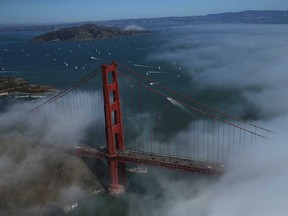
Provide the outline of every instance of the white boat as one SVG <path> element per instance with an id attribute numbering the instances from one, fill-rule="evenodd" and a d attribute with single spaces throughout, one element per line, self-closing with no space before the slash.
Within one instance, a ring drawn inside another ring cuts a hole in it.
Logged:
<path id="1" fill-rule="evenodd" d="M 10 93 L 6 92 L 2 92 L 4 93 L 0 93 L 0 96 L 6 96 Z"/>
<path id="2" fill-rule="evenodd" d="M 126 170 L 129 172 L 133 173 L 142 174 L 147 173 L 147 168 L 145 167 L 137 167 L 135 168 L 127 168 Z"/>

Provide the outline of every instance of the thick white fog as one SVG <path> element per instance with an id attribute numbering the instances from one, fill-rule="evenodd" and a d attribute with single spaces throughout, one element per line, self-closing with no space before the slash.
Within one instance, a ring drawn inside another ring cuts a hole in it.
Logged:
<path id="1" fill-rule="evenodd" d="M 288 61 L 288 43 L 287 39 L 288 25 L 250 25 L 240 24 L 234 25 L 220 24 L 218 25 L 202 25 L 177 28 L 173 37 L 169 38 L 161 53 L 150 55 L 148 59 L 157 59 L 166 61 L 172 63 L 176 62 L 184 67 L 188 70 L 191 77 L 202 87 L 213 86 L 228 87 L 239 88 L 246 99 L 260 107 L 264 115 L 278 115 L 285 114 L 288 108 L 288 103 L 284 101 L 287 85 L 288 75 L 287 71 Z M 169 51 L 173 48 L 173 52 Z"/>
<path id="2" fill-rule="evenodd" d="M 57 145 L 60 147 L 72 147 L 83 139 L 88 127 L 94 122 L 95 133 L 99 133 L 99 130 L 103 131 L 104 127 L 102 97 L 100 92 L 81 92 L 71 93 L 61 99 L 49 104 L 47 104 L 31 112 L 30 111 L 44 101 L 33 102 L 17 103 L 11 107 L 5 112 L 0 115 L 1 127 L 2 130 L 13 129 L 14 128 L 24 132 L 23 134 L 28 137 L 36 137 L 40 135 L 39 140 L 42 144 Z"/>
<path id="3" fill-rule="evenodd" d="M 259 139 L 254 144 L 253 151 L 247 151 L 236 164 L 232 157 L 224 175 L 219 180 L 212 182 L 205 179 L 193 182 L 183 179 L 170 181 L 164 176 L 155 175 L 165 191 L 163 199 L 155 206 L 149 202 L 149 193 L 146 200 L 151 208 L 148 215 L 211 216 L 258 216 L 285 215 L 288 210 L 288 189 L 287 185 L 288 179 L 287 169 L 288 159 L 288 145 L 287 141 L 288 111 L 287 95 L 288 89 L 288 75 L 287 71 L 288 65 L 288 25 L 224 25 L 207 25 L 191 26 L 181 29 L 177 28 L 176 36 L 169 39 L 162 51 L 148 58 L 180 63 L 189 71 L 189 75 L 198 82 L 201 88 L 212 86 L 231 86 L 240 90 L 243 96 L 250 102 L 255 104 L 264 118 L 255 123 L 266 127 L 275 132 L 270 135 L 271 139 L 267 142 Z M 131 216 L 138 208 L 141 213 L 145 212 L 139 203 L 135 202 L 135 208 L 131 207 Z M 169 48 L 174 48 L 175 52 L 169 52 Z"/>
<path id="4" fill-rule="evenodd" d="M 46 105 L 32 112 L 30 111 L 42 102 L 29 102 L 17 103 L 9 108 L 0 115 L 1 128 L 0 163 L 0 192 L 1 202 L 0 214 L 6 215 L 5 208 L 15 211 L 15 215 L 19 215 L 19 211 L 25 215 L 35 215 L 46 202 L 56 206 L 64 206 L 70 204 L 87 196 L 87 194 L 102 188 L 84 163 L 72 156 L 67 155 L 62 150 L 68 149 L 72 150 L 75 145 L 82 143 L 89 130 L 89 126 L 93 125 L 93 133 L 103 134 L 104 130 L 102 113 L 104 111 L 98 107 L 101 100 L 99 93 L 85 92 L 79 92 L 73 93 L 54 103 Z"/>

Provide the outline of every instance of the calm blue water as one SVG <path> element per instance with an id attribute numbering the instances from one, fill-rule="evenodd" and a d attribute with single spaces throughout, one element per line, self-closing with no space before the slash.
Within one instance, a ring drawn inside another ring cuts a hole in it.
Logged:
<path id="1" fill-rule="evenodd" d="M 81 42 L 31 43 L 30 41 L 31 37 L 39 34 L 41 32 L 0 32 L 0 71 L 17 71 L 15 72 L 0 72 L 4 75 L 15 76 L 20 76 L 26 78 L 32 83 L 52 85 L 61 89 L 74 82 L 84 75 L 88 73 L 93 69 L 97 68 L 103 63 L 109 63 L 113 60 L 119 61 L 123 64 L 130 66 L 136 64 L 147 64 L 146 56 L 159 49 L 163 40 L 160 34 L 156 34 L 144 36 L 127 37 L 123 38 Z M 95 57 L 101 60 L 90 59 L 91 57 Z"/>
<path id="2" fill-rule="evenodd" d="M 74 42 L 30 43 L 32 37 L 43 32 L 0 32 L 0 75 L 5 76 L 21 77 L 26 79 L 31 83 L 46 85 L 50 85 L 61 89 L 66 88 L 104 63 L 109 63 L 114 60 L 133 69 L 142 74 L 166 86 L 185 94 L 205 103 L 221 108 L 226 108 L 224 101 L 227 103 L 235 103 L 230 97 L 236 93 L 230 89 L 218 87 L 203 88 L 199 87 L 199 83 L 193 81 L 189 75 L 191 69 L 182 65 L 177 60 L 166 61 L 159 59 L 153 58 L 153 55 L 163 51 L 173 52 L 175 50 L 191 48 L 181 44 L 176 47 L 171 46 L 167 48 L 167 44 L 181 36 L 184 30 L 192 28 L 188 26 L 189 27 L 165 28 L 156 29 L 154 34 L 142 36 L 137 36 L 103 40 Z M 181 119 L 184 124 L 179 126 L 179 129 L 184 127 L 195 117 L 189 117 L 184 113 L 178 112 L 177 116 L 173 115 L 177 108 L 166 109 L 169 103 L 166 99 L 162 99 L 140 88 L 134 88 L 131 92 L 130 83 L 126 80 L 120 87 L 121 89 L 124 111 L 128 109 L 137 110 L 140 106 L 143 112 L 148 109 L 158 113 L 164 113 L 163 126 L 167 126 L 166 131 L 170 128 L 171 119 Z M 101 88 L 100 78 L 98 83 L 89 83 L 91 88 Z M 196 29 L 195 32 L 198 35 L 210 34 L 210 32 L 204 32 Z M 139 65 L 152 66 L 150 67 L 135 67 L 134 64 Z M 195 42 L 195 48 L 202 45 Z M 166 127 L 162 127 L 164 133 Z M 166 120 L 165 116 L 170 116 Z"/>

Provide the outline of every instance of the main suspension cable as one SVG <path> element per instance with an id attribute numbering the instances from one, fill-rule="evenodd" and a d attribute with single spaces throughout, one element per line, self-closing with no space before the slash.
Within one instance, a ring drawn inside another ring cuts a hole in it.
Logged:
<path id="1" fill-rule="evenodd" d="M 121 64 L 117 63 L 119 66 L 131 73 L 137 76 L 150 82 L 150 83 L 154 83 L 154 85 L 166 90 L 169 92 L 181 97 L 182 97 L 198 105 L 215 112 L 232 119 L 236 121 L 241 122 L 245 124 L 249 125 L 262 130 L 266 132 L 272 133 L 272 131 L 256 125 L 248 122 L 237 117 L 223 112 L 217 109 L 204 104 L 194 99 L 180 93 L 173 90 L 158 83 L 152 82 L 154 81 L 150 79 L 125 66 Z"/>
<path id="2" fill-rule="evenodd" d="M 249 133 L 262 138 L 268 139 L 268 138 L 262 135 L 236 125 L 223 119 L 221 119 L 203 111 L 189 105 L 185 103 L 172 98 L 172 99 L 181 104 L 203 115 L 213 119 L 216 120 L 220 121 L 228 125 L 230 125 L 234 127 Z M 128 79 L 133 82 L 134 82 L 143 87 L 161 96 L 167 98 L 165 99 L 170 98 L 166 94 L 152 88 L 144 84 L 137 80 L 133 79 L 133 78 L 118 71 L 119 74 L 124 77 Z"/>
<path id="3" fill-rule="evenodd" d="M 30 112 L 34 111 L 45 105 L 49 103 L 51 103 L 61 98 L 67 94 L 74 90 L 85 83 L 89 80 L 96 76 L 97 75 L 101 72 L 101 67 L 98 67 L 90 73 L 75 83 L 71 86 L 63 90 L 57 94 L 50 98 L 46 101 L 40 104 L 34 108 L 29 111 Z"/>

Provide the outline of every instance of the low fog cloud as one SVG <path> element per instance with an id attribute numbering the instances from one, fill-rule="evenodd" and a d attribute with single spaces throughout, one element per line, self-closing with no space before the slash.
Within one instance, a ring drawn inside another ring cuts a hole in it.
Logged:
<path id="1" fill-rule="evenodd" d="M 150 59 L 163 60 L 171 63 L 175 62 L 184 67 L 189 74 L 196 82 L 200 87 L 219 86 L 230 87 L 240 89 L 247 100 L 252 103 L 257 102 L 257 106 L 261 108 L 261 115 L 278 115 L 285 114 L 285 110 L 288 105 L 283 99 L 285 90 L 287 87 L 288 75 L 287 71 L 288 65 L 288 43 L 287 38 L 288 30 L 288 26 L 284 25 L 220 25 L 202 25 L 185 27 L 173 30 L 173 34 L 168 33 L 170 36 L 166 45 L 159 54 L 154 54 L 148 57 Z M 173 48 L 173 52 L 169 51 Z"/>
<path id="2" fill-rule="evenodd" d="M 288 210 L 287 201 L 288 188 L 287 190 L 288 176 L 286 172 L 288 161 L 287 131 L 288 119 L 288 105 L 286 101 L 288 76 L 287 70 L 288 66 L 288 42 L 287 38 L 288 26 L 284 25 L 219 25 L 203 25 L 178 28 L 167 38 L 168 42 L 161 52 L 151 55 L 148 59 L 155 59 L 178 64 L 185 68 L 191 77 L 198 82 L 201 89 L 211 86 L 231 87 L 239 90 L 245 99 L 258 107 L 264 118 L 254 123 L 259 124 L 276 132 L 270 135 L 271 140 L 256 139 L 251 150 L 249 147 L 245 152 L 232 154 L 227 166 L 225 174 L 218 179 L 210 181 L 206 178 L 190 181 L 184 178 L 173 180 L 166 175 L 159 176 L 159 173 L 155 173 L 155 177 L 164 193 L 158 206 L 148 201 L 153 192 L 145 195 L 146 204 L 149 208 L 149 215 L 176 215 L 183 216 L 187 215 L 202 216 L 258 216 L 285 215 Z M 143 216 L 145 211 L 137 201 L 133 201 L 134 207 L 130 208 L 131 216 L 138 209 Z M 171 47 L 175 50 L 170 53 Z M 136 200 L 134 195 L 130 198 Z"/>
<path id="3" fill-rule="evenodd" d="M 40 212 L 39 207 L 48 203 L 63 206 L 69 204 L 74 201 L 80 200 L 93 190 L 97 190 L 101 187 L 96 179 L 88 169 L 84 163 L 58 149 L 73 148 L 75 144 L 80 144 L 85 141 L 85 137 L 89 136 L 89 129 L 93 123 L 93 136 L 102 135 L 105 127 L 101 125 L 103 112 L 100 104 L 101 98 L 98 92 L 82 92 L 80 91 L 66 96 L 62 99 L 51 104 L 48 104 L 34 111 L 30 112 L 29 111 L 44 101 L 32 102 L 18 102 L 0 115 L 1 129 L 0 144 L 0 196 L 1 202 L 0 215 L 7 207 L 8 210 L 27 211 L 33 206 L 31 211 Z M 19 212 L 14 214 L 19 215 Z"/>
<path id="4" fill-rule="evenodd" d="M 288 190 L 286 186 L 288 179 L 286 169 L 288 161 L 287 131 L 288 114 L 267 121 L 260 122 L 278 133 L 271 136 L 271 140 L 257 139 L 252 148 L 248 147 L 242 152 L 237 152 L 231 153 L 229 161 L 225 165 L 225 173 L 220 178 L 193 176 L 175 178 L 179 173 L 170 174 L 171 171 L 154 171 L 149 169 L 156 180 L 156 183 L 152 181 L 158 188 L 154 191 L 149 191 L 145 195 L 129 194 L 130 202 L 130 215 L 134 215 L 136 211 L 140 215 L 166 215 L 171 216 L 175 215 L 184 216 L 192 215 L 199 216 L 213 216 L 217 215 L 226 216 L 241 216 L 245 215 L 250 216 L 258 216 L 285 215 L 288 209 L 286 204 Z M 155 193 L 162 190 L 160 198 Z M 143 182 L 144 187 L 148 182 Z"/>
<path id="5" fill-rule="evenodd" d="M 145 31 L 146 29 L 140 26 L 136 25 L 129 25 L 125 27 L 124 30 L 127 31 Z"/>
<path id="6" fill-rule="evenodd" d="M 22 103 L 18 103 L 8 109 L 8 111 L 0 115 L 1 126 L 1 130 L 14 130 L 21 131 L 24 135 L 34 137 L 39 137 L 41 144 L 57 145 L 60 147 L 72 147 L 86 137 L 88 128 L 93 124 L 96 133 L 101 134 L 99 130 L 104 131 L 103 111 L 101 102 L 100 101 L 100 93 L 96 92 L 78 92 L 76 93 L 71 93 L 63 98 L 58 100 L 53 103 L 45 105 L 31 112 L 29 112 L 39 104 L 31 102 Z M 38 102 L 43 104 L 43 101 Z"/>

